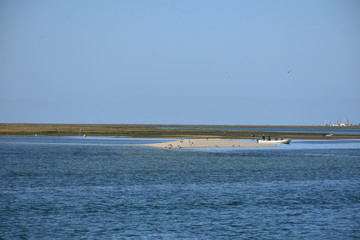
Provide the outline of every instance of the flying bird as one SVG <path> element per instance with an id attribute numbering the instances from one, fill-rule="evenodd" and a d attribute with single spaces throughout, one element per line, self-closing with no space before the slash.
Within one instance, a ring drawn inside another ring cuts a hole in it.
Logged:
<path id="1" fill-rule="evenodd" d="M 293 71 L 291 68 L 289 71 L 288 69 L 288 74 Z"/>

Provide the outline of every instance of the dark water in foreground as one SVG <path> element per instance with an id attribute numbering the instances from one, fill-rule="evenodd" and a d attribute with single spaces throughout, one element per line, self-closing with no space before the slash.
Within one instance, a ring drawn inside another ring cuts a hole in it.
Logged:
<path id="1" fill-rule="evenodd" d="M 360 140 L 324 141 L 294 141 L 290 144 L 273 148 L 245 149 L 198 149 L 174 151 L 126 145 L 133 143 L 154 142 L 150 140 L 103 138 L 57 137 L 0 137 L 0 239 L 72 239 L 83 238 L 112 239 L 126 238 L 141 239 L 345 239 L 360 239 Z"/>

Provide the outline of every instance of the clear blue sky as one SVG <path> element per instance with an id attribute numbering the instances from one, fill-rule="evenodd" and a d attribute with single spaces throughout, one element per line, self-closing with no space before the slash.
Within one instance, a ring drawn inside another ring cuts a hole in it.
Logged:
<path id="1" fill-rule="evenodd" d="M 360 123 L 360 0 L 272 0 L 150 0 L 113 0 L 97 1 L 79 0 L 25 1 L 1 0 L 0 5 L 0 122 L 59 123 L 100 123 L 233 124 L 306 125 L 323 124 L 326 119 L 333 122 L 339 119 Z"/>

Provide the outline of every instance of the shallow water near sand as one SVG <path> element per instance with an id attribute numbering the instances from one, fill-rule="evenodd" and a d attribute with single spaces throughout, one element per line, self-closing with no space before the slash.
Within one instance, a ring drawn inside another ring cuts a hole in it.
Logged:
<path id="1" fill-rule="evenodd" d="M 85 238 L 114 239 L 124 238 L 135 239 L 277 239 L 355 239 L 360 237 L 360 140 L 293 140 L 290 145 L 281 145 L 273 148 L 231 149 L 192 149 L 170 150 L 136 146 L 131 144 L 155 143 L 160 140 L 102 137 L 0 137 L 0 239 L 62 239 Z"/>
<path id="2" fill-rule="evenodd" d="M 207 127 L 199 126 L 201 127 L 185 126 L 177 126 L 173 127 L 157 127 L 160 129 L 204 129 L 227 130 L 238 130 L 251 131 L 270 132 L 287 133 L 292 132 L 297 133 L 295 132 L 304 133 L 323 133 L 327 134 L 331 133 L 336 135 L 337 134 L 359 135 L 360 134 L 360 130 L 359 128 L 345 127 L 338 128 L 334 127 L 312 128 L 304 127 L 299 128 L 293 127 L 220 127 L 222 126 L 214 127 Z"/>

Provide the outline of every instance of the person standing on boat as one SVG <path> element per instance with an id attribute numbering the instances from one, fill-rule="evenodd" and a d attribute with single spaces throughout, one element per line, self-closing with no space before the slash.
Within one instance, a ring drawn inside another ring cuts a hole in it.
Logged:
<path id="1" fill-rule="evenodd" d="M 263 133 L 262 140 L 265 140 L 265 135 Z"/>

